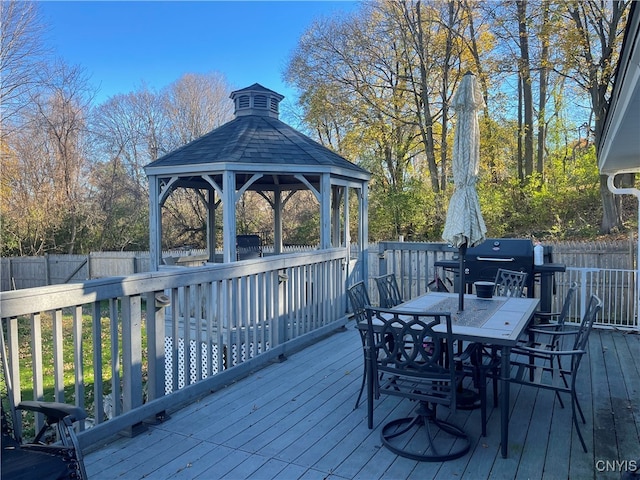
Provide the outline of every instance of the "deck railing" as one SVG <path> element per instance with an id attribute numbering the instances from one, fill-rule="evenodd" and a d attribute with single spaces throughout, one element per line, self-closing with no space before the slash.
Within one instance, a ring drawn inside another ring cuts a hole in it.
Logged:
<path id="1" fill-rule="evenodd" d="M 559 311 L 570 284 L 574 281 L 580 286 L 569 314 L 572 321 L 579 322 L 591 294 L 597 294 L 603 301 L 604 308 L 598 317 L 596 325 L 600 326 L 639 330 L 636 269 L 578 267 L 567 265 L 566 272 L 554 273 L 551 304 L 551 311 Z M 377 251 L 369 253 L 370 291 L 372 303 L 377 302 L 377 290 L 373 277 L 394 272 L 404 299 L 410 299 L 435 287 L 434 281 L 437 277 L 450 291 L 454 291 L 454 274 L 435 267 L 433 262 L 443 259 L 451 259 L 457 249 L 442 243 L 406 242 L 379 242 Z M 536 278 L 535 289 L 535 296 L 539 296 L 539 283 Z"/>
<path id="2" fill-rule="evenodd" d="M 346 320 L 345 282 L 348 274 L 348 252 L 344 249 L 332 249 L 190 268 L 175 267 L 156 272 L 0 293 L 0 309 L 7 346 L 11 379 L 21 379 L 20 388 L 14 381 L 13 400 L 17 403 L 23 399 L 42 399 L 46 391 L 53 392 L 53 400 L 79 405 L 87 409 L 95 424 L 78 435 L 82 444 L 88 445 L 122 431 L 132 433 L 147 421 L 162 416 L 169 409 L 228 384 L 263 364 L 286 356 L 287 352 L 312 342 L 318 337 L 342 326 Z M 31 355 L 23 355 L 27 346 Z"/>
<path id="3" fill-rule="evenodd" d="M 353 271 L 354 262 L 345 248 L 327 250 L 292 254 L 190 268 L 172 267 L 156 272 L 0 293 L 0 312 L 7 341 L 12 378 L 21 378 L 21 388 L 13 388 L 14 401 L 43 397 L 45 392 L 53 391 L 53 399 L 86 407 L 95 425 L 78 435 L 84 446 L 123 431 L 130 433 L 174 407 L 217 389 L 345 324 L 347 317 L 345 286 L 360 278 Z M 552 309 L 558 309 L 572 280 L 581 286 L 571 315 L 578 320 L 590 293 L 597 293 L 605 302 L 599 324 L 638 329 L 635 271 L 567 267 L 567 272 L 555 274 Z M 442 243 L 385 242 L 369 255 L 369 284 L 372 302 L 376 304 L 376 289 L 372 276 L 394 271 L 406 300 L 426 292 L 437 276 L 453 291 L 452 285 L 434 266 L 434 261 L 450 257 L 456 250 Z M 23 356 L 26 345 L 31 355 Z"/>

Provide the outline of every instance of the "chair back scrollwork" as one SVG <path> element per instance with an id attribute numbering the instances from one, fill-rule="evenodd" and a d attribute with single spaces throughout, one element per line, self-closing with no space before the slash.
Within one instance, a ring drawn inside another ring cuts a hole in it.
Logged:
<path id="1" fill-rule="evenodd" d="M 504 269 L 498 269 L 495 280 L 494 295 L 496 296 L 513 297 L 520 297 L 524 296 L 524 292 L 528 275 L 526 272 L 515 271 Z"/>
<path id="2" fill-rule="evenodd" d="M 392 308 L 403 303 L 403 299 L 396 278 L 394 274 L 388 274 L 379 277 L 375 277 L 375 279 L 380 298 L 380 306 L 384 308 Z"/>

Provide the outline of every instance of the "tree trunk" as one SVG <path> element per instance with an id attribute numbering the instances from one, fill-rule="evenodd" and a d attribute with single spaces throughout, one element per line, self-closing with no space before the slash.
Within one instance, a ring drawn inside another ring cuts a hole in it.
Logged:
<path id="1" fill-rule="evenodd" d="M 549 75 L 548 71 L 549 55 L 549 3 L 545 0 L 542 4 L 542 13 L 543 17 L 540 35 L 542 45 L 540 62 L 539 83 L 538 133 L 537 146 L 537 156 L 536 171 L 542 178 L 544 174 L 544 159 L 546 139 L 546 112 L 547 88 Z"/>
<path id="2" fill-rule="evenodd" d="M 614 52 L 617 51 L 620 38 L 618 34 L 619 26 L 625 11 L 629 6 L 629 2 L 584 2 L 574 1 L 567 3 L 568 11 L 574 22 L 579 41 L 575 44 L 575 51 L 579 57 L 579 66 L 577 73 L 582 79 L 586 89 L 590 96 L 595 122 L 594 129 L 596 146 L 600 145 L 600 136 L 602 132 L 608 106 L 607 92 L 612 82 L 615 69 L 609 68 L 614 59 Z M 607 176 L 600 175 L 600 189 L 603 211 L 600 233 L 607 234 L 622 226 L 622 220 L 619 206 L 619 202 L 607 187 Z"/>
<path id="3" fill-rule="evenodd" d="M 523 130 L 521 134 L 524 138 L 524 174 L 526 178 L 533 173 L 533 99 L 531 81 L 529 46 L 527 23 L 527 0 L 522 0 L 517 2 L 518 16 L 520 57 L 519 68 L 520 79 L 521 77 L 524 118 L 522 126 Z"/>
<path id="4" fill-rule="evenodd" d="M 603 209 L 602 220 L 600 230 L 601 235 L 611 233 L 622 225 L 622 220 L 620 215 L 619 202 L 618 198 L 608 189 L 607 182 L 608 175 L 600 175 L 600 191 Z"/>
<path id="5" fill-rule="evenodd" d="M 416 27 L 417 36 L 416 41 L 416 46 L 419 53 L 420 65 L 420 90 L 419 95 L 422 106 L 421 110 L 423 121 L 419 123 L 421 136 L 423 141 L 431 182 L 432 189 L 437 195 L 445 185 L 440 185 L 436 163 L 435 148 L 435 143 L 433 137 L 433 117 L 431 111 L 431 103 L 429 97 L 428 74 L 427 66 L 424 57 L 425 45 L 420 2 L 416 2 L 416 14 L 417 18 Z"/>

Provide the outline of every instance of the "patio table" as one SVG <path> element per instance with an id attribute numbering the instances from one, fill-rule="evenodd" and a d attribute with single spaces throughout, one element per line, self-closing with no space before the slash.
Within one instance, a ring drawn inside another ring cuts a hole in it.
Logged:
<path id="1" fill-rule="evenodd" d="M 501 421 L 501 446 L 503 459 L 508 456 L 508 437 L 510 378 L 510 351 L 531 320 L 539 304 L 539 298 L 494 297 L 490 299 L 479 299 L 474 295 L 466 294 L 464 303 L 465 307 L 464 311 L 458 312 L 458 293 L 429 292 L 401 304 L 396 308 L 409 311 L 446 311 L 451 313 L 453 335 L 458 340 L 476 342 L 499 347 L 501 351 L 501 392 L 500 399 Z M 434 331 L 443 330 L 443 326 L 435 326 Z"/>

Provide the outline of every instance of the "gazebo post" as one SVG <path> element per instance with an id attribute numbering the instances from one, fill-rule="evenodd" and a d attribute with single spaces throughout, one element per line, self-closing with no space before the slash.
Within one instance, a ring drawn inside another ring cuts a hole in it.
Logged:
<path id="1" fill-rule="evenodd" d="M 214 263 L 215 261 L 216 243 L 215 226 L 216 228 L 215 215 L 215 210 L 216 206 L 215 201 L 215 190 L 211 186 L 208 190 L 207 219 L 207 245 L 209 253 L 209 262 Z"/>
<path id="2" fill-rule="evenodd" d="M 368 182 L 362 182 L 362 187 L 360 191 L 359 212 L 359 219 L 360 225 L 358 242 L 359 240 L 359 259 L 361 266 L 362 279 L 366 282 L 368 281 L 368 200 Z"/>
<path id="3" fill-rule="evenodd" d="M 274 211 L 274 253 L 278 254 L 282 253 L 283 244 L 282 241 L 282 211 L 283 207 L 282 196 L 282 192 L 280 188 L 274 188 L 274 206 L 273 204 Z"/>
<path id="4" fill-rule="evenodd" d="M 228 263 L 236 260 L 236 206 L 236 176 L 234 171 L 225 171 L 223 177 L 223 220 L 225 227 L 223 230 L 223 262 Z"/>
<path id="5" fill-rule="evenodd" d="M 321 206 L 320 204 L 321 213 L 320 224 L 321 222 L 320 237 L 320 249 L 327 249 L 331 247 L 331 189 L 330 174 L 325 173 L 321 175 L 320 187 L 321 195 Z"/>
<path id="6" fill-rule="evenodd" d="M 340 229 L 340 204 L 341 200 L 340 195 L 340 188 L 336 185 L 332 185 L 331 201 L 332 233 L 331 245 L 334 247 L 340 246 L 341 242 Z"/>
<path id="7" fill-rule="evenodd" d="M 349 206 L 349 195 L 350 189 L 347 185 L 344 188 L 344 226 L 344 243 L 347 249 L 350 250 L 351 237 L 349 217 L 350 213 Z"/>
<path id="8" fill-rule="evenodd" d="M 161 206 L 158 191 L 158 177 L 154 175 L 149 177 L 149 223 L 150 227 L 149 238 L 150 268 L 151 271 L 158 271 L 161 260 L 162 251 L 161 244 L 161 214 L 160 216 Z"/>

